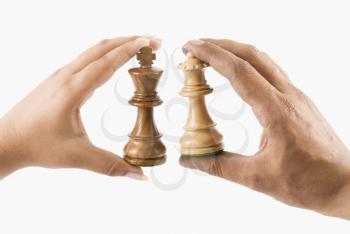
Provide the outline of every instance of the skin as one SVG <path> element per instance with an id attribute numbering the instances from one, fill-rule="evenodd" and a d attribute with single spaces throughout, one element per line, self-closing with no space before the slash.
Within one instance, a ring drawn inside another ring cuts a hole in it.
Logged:
<path id="1" fill-rule="evenodd" d="M 141 169 L 130 165 L 116 155 L 93 145 L 87 135 L 80 117 L 80 109 L 84 103 L 93 93 L 96 89 L 110 79 L 115 72 L 120 67 L 136 54 L 139 49 L 145 46 L 150 46 L 157 50 L 160 46 L 160 40 L 152 37 L 145 37 L 133 36 L 104 40 L 84 52 L 70 63 L 58 70 L 43 82 L 4 116 L 0 120 L 0 180 L 6 176 L 21 168 L 32 166 L 37 166 L 51 168 L 80 168 L 112 176 L 127 176 L 135 179 L 146 180 Z"/>
<path id="2" fill-rule="evenodd" d="M 246 186 L 257 191 L 262 192 L 290 205 L 310 209 L 328 215 L 350 219 L 350 204 L 347 199 L 350 195 L 350 152 L 325 120 L 311 100 L 290 82 L 285 72 L 265 54 L 252 46 L 228 40 L 203 39 L 190 41 L 183 47 L 184 53 L 189 53 L 208 63 L 217 71 L 230 81 L 234 89 L 251 107 L 264 130 L 261 139 L 260 147 L 257 153 L 249 157 L 228 152 L 214 157 L 192 158 L 184 157 L 179 160 L 183 166 L 203 171 Z M 57 71 L 42 83 L 4 116 L 0 120 L 0 179 L 19 169 L 31 166 L 37 166 L 51 168 L 80 168 L 112 176 L 125 176 L 142 180 L 146 179 L 140 168 L 131 166 L 116 155 L 93 145 L 87 135 L 80 117 L 80 108 L 96 89 L 110 79 L 117 69 L 129 60 L 142 46 L 150 46 L 157 50 L 160 45 L 159 39 L 134 36 L 104 40 L 83 53 L 71 62 Z"/>
<path id="3" fill-rule="evenodd" d="M 185 157 L 180 158 L 180 164 L 188 168 L 197 169 L 222 178 L 235 182 L 271 196 L 276 199 L 292 206 L 313 210 L 326 215 L 350 219 L 350 152 L 339 138 L 311 100 L 302 92 L 291 83 L 286 74 L 270 57 L 253 46 L 229 40 L 204 39 L 190 41 L 183 46 L 184 53 L 189 53 L 208 63 L 219 73 L 228 79 L 233 88 L 252 109 L 263 129 L 259 150 L 249 157 L 228 152 L 224 152 L 218 156 L 197 158 Z"/>

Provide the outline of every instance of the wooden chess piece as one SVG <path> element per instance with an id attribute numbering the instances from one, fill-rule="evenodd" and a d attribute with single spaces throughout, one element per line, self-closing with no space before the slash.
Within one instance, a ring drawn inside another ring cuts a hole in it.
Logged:
<path id="1" fill-rule="evenodd" d="M 179 95 L 189 98 L 189 112 L 186 124 L 184 128 L 185 132 L 180 139 L 181 151 L 182 156 L 206 156 L 218 154 L 223 151 L 223 137 L 215 128 L 216 125 L 209 115 L 205 102 L 205 96 L 214 90 L 207 84 L 204 74 L 204 68 L 209 65 L 196 58 L 189 54 L 187 60 L 179 65 L 179 68 L 183 70 L 185 77 L 184 86 Z"/>
<path id="2" fill-rule="evenodd" d="M 166 154 L 166 148 L 160 139 L 161 135 L 158 131 L 154 122 L 153 113 L 153 107 L 160 105 L 162 101 L 157 94 L 156 89 L 159 80 L 163 72 L 161 69 L 152 67 L 153 62 L 151 62 L 157 58 L 150 47 L 143 47 L 137 54 L 137 60 L 139 61 L 140 67 L 133 68 L 128 71 L 131 76 L 136 90 L 133 97 L 129 100 L 129 104 L 137 107 L 138 109 L 137 119 L 133 130 L 129 136 L 129 141 L 124 148 L 124 159 L 132 165 L 141 166 L 153 166 L 163 164 L 166 159 L 165 152 Z"/>

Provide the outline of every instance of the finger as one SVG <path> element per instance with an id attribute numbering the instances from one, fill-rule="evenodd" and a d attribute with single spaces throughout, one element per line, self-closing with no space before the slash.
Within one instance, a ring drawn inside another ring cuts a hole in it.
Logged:
<path id="1" fill-rule="evenodd" d="M 276 91 L 276 89 L 267 82 L 249 63 L 239 58 L 233 54 L 211 43 L 198 40 L 193 40 L 185 44 L 183 48 L 184 52 L 193 54 L 196 57 L 208 63 L 218 72 L 229 80 L 238 94 L 252 107 L 256 106 L 268 108 L 273 98 Z"/>
<path id="2" fill-rule="evenodd" d="M 182 156 L 180 159 L 180 164 L 186 168 L 197 169 L 206 173 L 232 181 L 251 188 L 254 186 L 256 176 L 256 172 L 253 158 L 232 153 L 228 152 L 224 152 L 216 156 L 200 157 L 190 157 Z"/>
<path id="3" fill-rule="evenodd" d="M 123 44 L 136 39 L 140 36 L 132 36 L 130 37 L 121 37 L 110 39 L 105 39 L 88 49 L 82 53 L 76 58 L 67 66 L 68 68 L 73 74 L 79 71 L 92 62 L 98 59 L 107 53 L 114 48 L 118 47 Z"/>
<path id="4" fill-rule="evenodd" d="M 139 36 L 132 36 L 128 37 L 120 37 L 111 39 L 107 39 L 103 40 L 94 46 L 88 49 L 81 54 L 69 64 L 67 66 L 68 71 L 73 74 L 80 71 L 85 67 L 94 61 L 97 60 L 113 49 L 118 47 L 126 43 L 137 39 L 141 37 Z M 160 47 L 160 39 L 153 37 L 147 37 L 150 41 L 150 46 L 155 50 L 159 49 Z"/>
<path id="5" fill-rule="evenodd" d="M 116 70 L 124 64 L 136 54 L 142 47 L 150 45 L 150 40 L 142 37 L 135 40 L 126 43 L 112 50 L 99 59 L 95 61 L 87 66 L 74 77 L 71 82 L 75 83 L 78 93 L 84 96 L 88 95 L 90 93 L 95 89 L 100 86 L 112 77 Z"/>
<path id="6" fill-rule="evenodd" d="M 143 173 L 141 168 L 133 166 L 129 164 L 118 156 L 108 151 L 99 148 L 94 146 L 87 143 L 80 144 L 71 145 L 70 150 L 62 160 L 56 164 L 60 164 L 61 167 L 72 168 L 77 168 L 84 169 L 98 173 L 104 174 L 110 176 L 126 176 L 133 179 L 142 180 L 147 180 L 147 177 Z"/>
<path id="7" fill-rule="evenodd" d="M 232 53 L 238 57 L 248 62 L 267 80 L 275 87 L 282 92 L 286 91 L 290 84 L 288 77 L 284 71 L 265 53 L 255 48 L 254 46 L 237 42 L 235 41 L 224 39 L 219 40 L 215 39 L 201 39 L 204 41 L 212 43 Z"/>

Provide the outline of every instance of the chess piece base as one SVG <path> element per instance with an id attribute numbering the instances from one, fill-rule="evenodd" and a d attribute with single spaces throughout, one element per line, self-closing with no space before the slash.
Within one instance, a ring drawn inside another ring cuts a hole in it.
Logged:
<path id="1" fill-rule="evenodd" d="M 166 161 L 166 156 L 155 158 L 136 158 L 132 157 L 124 156 L 124 160 L 128 162 L 130 164 L 136 166 L 148 167 L 160 165 L 165 163 Z"/>
<path id="2" fill-rule="evenodd" d="M 180 143 L 181 147 L 180 151 L 182 155 L 204 156 L 216 154 L 224 149 L 224 146 L 222 142 L 222 135 L 215 129 L 215 125 L 216 124 L 212 123 L 203 129 L 195 129 L 185 128 L 186 130 L 184 134 L 180 139 Z"/>
<path id="3" fill-rule="evenodd" d="M 198 148 L 190 147 L 188 148 L 182 147 L 181 151 L 181 155 L 194 156 L 198 157 L 202 156 L 215 155 L 222 151 L 223 151 L 223 144 L 220 143 L 220 144 L 207 147 L 202 147 Z"/>
<path id="4" fill-rule="evenodd" d="M 218 155 L 224 151 L 222 150 L 218 150 L 220 151 L 210 153 L 202 154 L 181 154 L 182 157 L 205 157 L 214 156 Z"/>
<path id="5" fill-rule="evenodd" d="M 125 155 L 124 153 L 124 158 L 129 164 L 137 166 L 154 166 L 163 164 L 166 160 L 166 149 L 164 144 L 160 140 L 160 135 L 159 135 L 151 140 L 148 138 L 144 138 L 130 135 L 130 140 L 124 149 Z"/>

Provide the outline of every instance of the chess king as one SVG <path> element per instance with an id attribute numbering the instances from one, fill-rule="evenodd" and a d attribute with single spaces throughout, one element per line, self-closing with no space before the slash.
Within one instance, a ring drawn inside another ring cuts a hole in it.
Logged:
<path id="1" fill-rule="evenodd" d="M 204 69 L 209 65 L 205 63 L 189 54 L 186 60 L 177 67 L 183 70 L 185 77 L 184 86 L 179 95 L 189 98 L 189 112 L 186 124 L 184 128 L 185 132 L 180 139 L 181 153 L 182 156 L 190 156 L 195 157 L 215 155 L 223 151 L 223 137 L 215 128 L 216 125 L 209 115 L 205 102 L 205 96 L 214 90 L 207 84 L 204 74 Z"/>
<path id="2" fill-rule="evenodd" d="M 157 94 L 156 89 L 159 80 L 163 72 L 161 69 L 152 67 L 153 61 L 157 58 L 153 52 L 151 47 L 143 47 L 137 55 L 137 60 L 139 61 L 140 67 L 133 68 L 128 71 L 131 76 L 136 90 L 133 97 L 129 100 L 129 104 L 137 107 L 138 109 L 137 119 L 133 130 L 129 136 L 129 141 L 124 148 L 124 159 L 132 165 L 141 166 L 153 166 L 163 164 L 166 159 L 166 149 L 164 145 L 160 140 L 161 136 L 155 124 L 153 116 L 153 107 L 160 105 L 162 101 Z"/>

